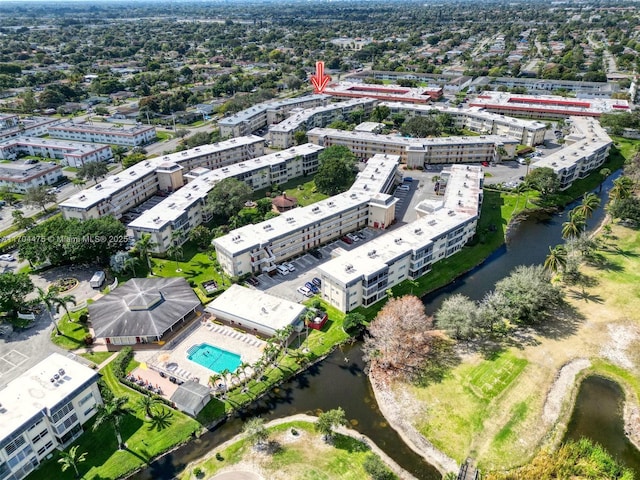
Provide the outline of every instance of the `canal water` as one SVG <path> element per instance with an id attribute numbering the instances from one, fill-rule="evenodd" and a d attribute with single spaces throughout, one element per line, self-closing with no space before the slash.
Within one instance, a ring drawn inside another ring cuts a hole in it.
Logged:
<path id="1" fill-rule="evenodd" d="M 616 459 L 634 471 L 635 477 L 640 479 L 640 453 L 624 434 L 623 404 L 624 400 L 624 393 L 618 384 L 608 379 L 598 376 L 589 376 L 581 383 L 572 415 L 564 440 L 576 440 L 585 437 L 605 447 L 608 452 Z"/>
<path id="2" fill-rule="evenodd" d="M 238 415 L 212 431 L 154 462 L 146 469 L 132 477 L 137 480 L 160 480 L 171 479 L 185 468 L 188 463 L 204 455 L 213 448 L 239 433 L 245 418 L 259 414 L 266 421 L 299 413 L 316 413 L 339 407 L 344 409 L 347 417 L 355 428 L 370 438 L 401 466 L 421 480 L 435 480 L 441 478 L 437 470 L 412 451 L 388 425 L 379 410 L 365 373 L 359 343 L 339 349 L 322 362 L 283 385 Z M 517 265 L 542 264 L 548 253 L 548 247 L 561 243 L 561 225 L 566 219 L 566 211 L 545 218 L 531 219 L 522 223 L 512 235 L 509 244 L 495 252 L 482 264 L 446 287 L 427 295 L 423 299 L 429 314 L 434 313 L 445 298 L 457 292 L 478 301 Z M 588 222 L 590 226 L 598 225 L 604 216 L 604 210 L 601 206 Z M 617 175 L 612 175 L 605 183 L 601 196 L 604 202 L 612 181 Z"/>

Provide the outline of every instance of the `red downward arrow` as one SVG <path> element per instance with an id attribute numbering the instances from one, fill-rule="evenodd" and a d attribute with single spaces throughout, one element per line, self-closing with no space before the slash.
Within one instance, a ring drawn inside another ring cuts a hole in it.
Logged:
<path id="1" fill-rule="evenodd" d="M 324 61 L 316 61 L 316 74 L 311 76 L 311 82 L 314 87 L 314 93 L 318 94 L 323 93 L 331 79 L 329 75 L 324 74 Z"/>

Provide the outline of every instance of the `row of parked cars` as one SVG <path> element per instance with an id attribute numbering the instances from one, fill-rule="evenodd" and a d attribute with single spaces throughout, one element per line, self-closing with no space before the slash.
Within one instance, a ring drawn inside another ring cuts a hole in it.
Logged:
<path id="1" fill-rule="evenodd" d="M 311 282 L 307 282 L 302 286 L 298 287 L 297 291 L 307 297 L 310 297 L 316 294 L 320 293 L 321 282 L 320 278 L 314 277 Z"/>
<path id="2" fill-rule="evenodd" d="M 354 233 L 349 233 L 342 237 L 341 236 L 341 241 L 350 245 L 358 242 L 365 239 L 366 238 L 362 232 L 358 232 Z"/>
<path id="3" fill-rule="evenodd" d="M 276 267 L 276 269 L 278 273 L 284 276 L 288 275 L 288 274 L 296 271 L 295 266 L 291 263 L 284 263 Z"/>

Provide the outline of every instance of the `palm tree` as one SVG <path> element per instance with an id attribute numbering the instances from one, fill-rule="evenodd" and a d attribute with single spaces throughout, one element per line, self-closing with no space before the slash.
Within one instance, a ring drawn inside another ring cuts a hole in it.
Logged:
<path id="1" fill-rule="evenodd" d="M 138 400 L 137 405 L 139 408 L 144 410 L 147 417 L 152 419 L 153 415 L 151 408 L 158 403 L 158 399 L 150 395 L 143 394 L 141 398 Z"/>
<path id="2" fill-rule="evenodd" d="M 599 173 L 602 178 L 600 183 L 599 186 L 599 192 L 601 192 L 604 181 L 610 176 L 612 172 L 611 171 L 609 168 L 604 168 L 599 171 Z"/>
<path id="3" fill-rule="evenodd" d="M 71 447 L 70 452 L 60 451 L 60 457 L 57 461 L 61 466 L 62 473 L 71 467 L 75 472 L 75 477 L 79 478 L 80 476 L 78 468 L 78 464 L 86 460 L 87 451 L 77 456 L 78 445 Z"/>
<path id="4" fill-rule="evenodd" d="M 127 152 L 127 148 L 123 146 L 119 145 L 111 145 L 112 154 L 114 159 L 119 163 L 122 165 L 122 161 L 126 152 Z"/>
<path id="5" fill-rule="evenodd" d="M 53 310 L 56 305 L 59 299 L 57 295 L 59 291 L 55 288 L 50 288 L 46 291 L 40 287 L 36 287 L 37 295 L 37 301 L 40 303 L 45 305 L 49 313 L 51 321 L 54 326 L 56 331 L 56 335 L 61 335 L 61 332 L 54 317 Z"/>
<path id="6" fill-rule="evenodd" d="M 92 428 L 95 432 L 104 422 L 112 422 L 118 445 L 118 449 L 122 450 L 125 446 L 122 441 L 120 429 L 120 422 L 123 417 L 133 412 L 126 405 L 128 401 L 128 396 L 122 396 L 120 397 L 115 397 L 103 405 L 97 405 L 97 411 L 95 423 Z"/>
<path id="7" fill-rule="evenodd" d="M 228 391 L 228 376 L 231 372 L 227 369 L 225 369 L 220 372 L 220 378 L 223 382 L 223 399 L 226 399 Z"/>
<path id="8" fill-rule="evenodd" d="M 150 274 L 153 275 L 150 257 L 150 251 L 157 245 L 152 240 L 151 234 L 145 233 L 141 237 L 135 244 L 134 248 L 138 251 L 141 257 L 146 259 L 146 260 Z"/>
<path id="9" fill-rule="evenodd" d="M 136 273 L 135 266 L 137 262 L 137 258 L 133 257 L 128 257 L 124 262 L 124 267 L 126 268 L 130 268 L 134 277 L 136 277 Z"/>
<path id="10" fill-rule="evenodd" d="M 627 198 L 631 195 L 633 187 L 633 182 L 631 178 L 625 176 L 621 176 L 613 181 L 613 186 L 609 193 L 610 201 L 614 201 Z"/>
<path id="11" fill-rule="evenodd" d="M 567 263 L 567 251 L 564 245 L 558 245 L 553 248 L 549 247 L 549 254 L 546 258 L 544 264 L 544 268 L 553 272 L 556 273 L 565 268 Z"/>
<path id="12" fill-rule="evenodd" d="M 243 372 L 245 382 L 247 381 L 248 377 L 246 372 L 249 367 L 250 369 L 251 365 L 249 363 L 245 362 L 241 362 L 241 363 L 238 368 Z"/>
<path id="13" fill-rule="evenodd" d="M 575 210 L 583 216 L 585 220 L 590 218 L 593 214 L 595 210 L 599 207 L 600 203 L 600 198 L 596 194 L 592 193 L 585 193 L 581 204 Z"/>
<path id="14" fill-rule="evenodd" d="M 75 296 L 71 295 L 63 295 L 59 296 L 54 294 L 60 292 L 56 289 L 51 289 L 49 290 L 54 290 L 55 292 L 51 297 L 52 304 L 56 307 L 56 311 L 59 313 L 61 308 L 64 310 L 68 319 L 70 319 L 70 313 L 67 307 L 67 304 L 70 303 L 76 306 L 77 302 Z"/>
<path id="15" fill-rule="evenodd" d="M 569 221 L 562 223 L 562 235 L 565 239 L 573 237 L 577 237 L 584 231 L 586 224 L 585 217 L 575 209 L 569 213 Z"/>

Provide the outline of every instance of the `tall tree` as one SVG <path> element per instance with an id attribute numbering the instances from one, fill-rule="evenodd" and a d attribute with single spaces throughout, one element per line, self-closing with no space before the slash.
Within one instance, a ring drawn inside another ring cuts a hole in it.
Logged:
<path id="1" fill-rule="evenodd" d="M 316 431 L 322 434 L 325 441 L 330 442 L 333 440 L 334 433 L 334 429 L 339 426 L 346 425 L 347 423 L 345 412 L 340 406 L 336 409 L 329 410 L 320 414 L 314 425 Z"/>
<path id="2" fill-rule="evenodd" d="M 153 413 L 152 409 L 155 405 L 159 403 L 159 400 L 155 397 L 151 395 L 143 394 L 140 398 L 137 403 L 138 408 L 143 409 L 147 418 L 153 418 Z"/>
<path id="3" fill-rule="evenodd" d="M 0 311 L 8 312 L 13 316 L 25 303 L 25 297 L 34 290 L 34 286 L 28 275 L 24 273 L 15 273 L 9 272 L 0 273 Z"/>
<path id="4" fill-rule="evenodd" d="M 86 459 L 87 452 L 84 452 L 78 456 L 77 451 L 80 445 L 76 445 L 70 448 L 69 452 L 61 451 L 59 453 L 60 458 L 58 458 L 57 463 L 61 464 L 61 469 L 64 473 L 67 469 L 72 468 L 75 473 L 75 478 L 79 478 L 80 476 L 78 468 L 78 464 L 84 462 Z"/>
<path id="5" fill-rule="evenodd" d="M 243 426 L 242 431 L 246 436 L 250 444 L 257 449 L 262 449 L 267 442 L 268 444 L 269 433 L 264 424 L 264 420 L 258 417 L 254 417 L 246 421 Z"/>
<path id="6" fill-rule="evenodd" d="M 77 305 L 77 302 L 75 296 L 70 294 L 66 295 L 62 295 L 57 289 L 52 289 L 51 286 L 49 290 L 55 290 L 55 294 L 50 295 L 50 300 L 58 313 L 61 309 L 65 311 L 67 318 L 70 318 L 70 313 L 67 306 L 69 304 Z"/>
<path id="7" fill-rule="evenodd" d="M 575 210 L 580 214 L 587 220 L 590 218 L 600 205 L 600 198 L 594 193 L 585 193 L 583 196 L 582 202 Z"/>
<path id="8" fill-rule="evenodd" d="M 96 161 L 94 162 L 89 162 L 82 165 L 78 170 L 76 174 L 78 178 L 85 179 L 92 179 L 96 184 L 98 179 L 107 175 L 108 173 L 108 167 L 106 163 L 101 161 Z"/>
<path id="9" fill-rule="evenodd" d="M 477 315 L 477 308 L 475 302 L 461 294 L 456 294 L 446 299 L 438 310 L 435 315 L 435 323 L 437 328 L 445 330 L 456 339 L 467 339 L 472 337 L 476 330 L 478 322 Z"/>
<path id="10" fill-rule="evenodd" d="M 622 176 L 613 181 L 613 186 L 609 193 L 610 201 L 614 201 L 630 197 L 633 191 L 633 182 L 630 177 Z"/>
<path id="11" fill-rule="evenodd" d="M 584 231 L 586 227 L 586 221 L 584 215 L 577 208 L 570 211 L 568 221 L 562 224 L 562 235 L 565 239 L 573 237 L 577 237 L 581 235 Z"/>
<path id="12" fill-rule="evenodd" d="M 64 307 L 65 311 L 68 313 L 66 305 L 72 301 L 75 305 L 75 298 L 71 295 L 60 297 L 58 288 L 50 287 L 47 291 L 36 285 L 37 299 L 38 302 L 45 305 L 50 316 L 51 321 L 55 328 L 57 335 L 61 335 L 58 325 L 55 319 L 54 310 Z"/>
<path id="13" fill-rule="evenodd" d="M 558 175 L 550 168 L 544 167 L 534 169 L 526 176 L 526 182 L 533 188 L 539 191 L 542 197 L 546 197 L 556 192 L 559 187 L 559 182 Z"/>
<path id="14" fill-rule="evenodd" d="M 390 111 L 389 107 L 381 105 L 379 105 L 375 107 L 374 108 L 371 115 L 372 120 L 378 122 L 382 122 L 390 115 Z"/>
<path id="15" fill-rule="evenodd" d="M 120 428 L 120 424 L 123 417 L 132 413 L 131 409 L 127 406 L 128 398 L 127 396 L 122 396 L 120 397 L 115 397 L 103 405 L 99 404 L 96 406 L 97 410 L 96 419 L 92 427 L 94 431 L 98 430 L 104 423 L 111 423 L 113 427 L 119 450 L 122 450 L 125 446 L 123 443 Z"/>
<path id="16" fill-rule="evenodd" d="M 11 189 L 10 185 L 5 185 L 0 187 L 0 199 L 10 205 L 12 205 L 17 202 L 17 198 L 15 194 Z"/>
<path id="17" fill-rule="evenodd" d="M 50 203 L 56 203 L 56 197 L 55 193 L 50 193 L 50 188 L 46 185 L 39 185 L 41 186 L 31 187 L 26 190 L 23 202 L 27 205 L 40 206 L 46 213 L 46 205 Z"/>
<path id="18" fill-rule="evenodd" d="M 610 176 L 612 172 L 609 168 L 603 168 L 599 171 L 600 177 L 601 175 L 601 180 L 599 184 L 599 190 L 597 191 L 601 192 L 602 191 L 602 187 L 606 179 Z"/>
<path id="19" fill-rule="evenodd" d="M 117 162 L 122 164 L 123 159 L 128 150 L 127 148 L 121 145 L 111 145 L 111 148 L 113 157 L 116 161 Z"/>
<path id="20" fill-rule="evenodd" d="M 562 271 L 565 267 L 567 263 L 567 251 L 564 245 L 558 245 L 553 248 L 549 246 L 549 253 L 546 258 L 543 265 L 545 269 L 551 271 L 555 273 Z"/>
<path id="21" fill-rule="evenodd" d="M 150 254 L 152 250 L 156 245 L 152 240 L 151 234 L 144 233 L 139 240 L 135 244 L 133 249 L 137 251 L 141 258 L 145 259 L 150 274 L 153 275 L 152 266 L 150 258 Z"/>
<path id="22" fill-rule="evenodd" d="M 226 223 L 232 216 L 237 214 L 244 206 L 245 202 L 251 198 L 252 190 L 247 184 L 234 178 L 227 178 L 217 183 L 208 194 L 206 202 L 206 208 Z"/>
<path id="23" fill-rule="evenodd" d="M 32 217 L 25 217 L 22 210 L 17 209 L 12 212 L 12 216 L 13 220 L 12 224 L 17 228 L 21 230 L 26 230 L 34 226 L 36 222 Z"/>
<path id="24" fill-rule="evenodd" d="M 319 166 L 314 181 L 318 191 L 327 195 L 335 195 L 348 189 L 353 183 L 355 179 L 355 169 L 356 157 L 346 146 L 334 145 L 327 148 L 319 154 Z"/>
<path id="25" fill-rule="evenodd" d="M 426 316 L 422 302 L 415 296 L 404 296 L 395 298 L 390 298 L 369 326 L 368 335 L 365 339 L 363 349 L 365 360 L 368 361 L 371 369 L 376 369 L 389 376 L 406 379 L 412 381 L 419 379 L 425 367 L 431 348 L 433 339 L 435 334 L 432 329 L 432 318 Z"/>

